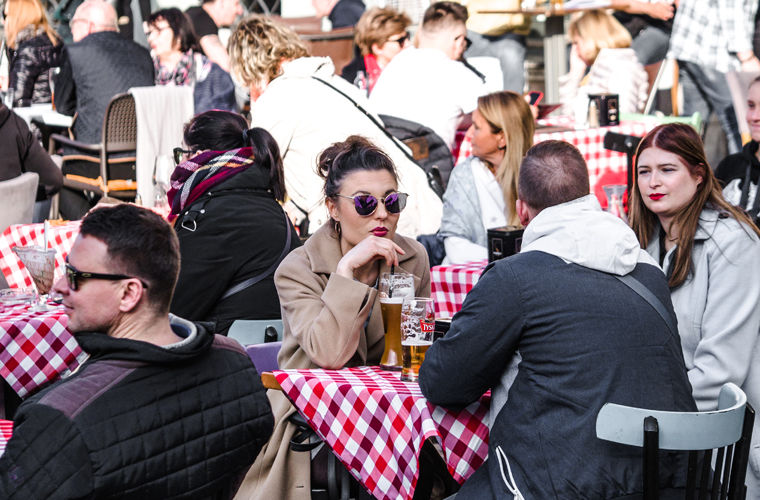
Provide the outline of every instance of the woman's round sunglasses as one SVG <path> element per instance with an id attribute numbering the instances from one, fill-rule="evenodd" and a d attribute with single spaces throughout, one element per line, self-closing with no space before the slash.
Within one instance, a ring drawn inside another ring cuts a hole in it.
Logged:
<path id="1" fill-rule="evenodd" d="M 375 212 L 378 206 L 378 201 L 382 202 L 389 213 L 394 214 L 398 214 L 405 208 L 408 194 L 397 192 L 388 195 L 380 200 L 372 195 L 363 195 L 347 196 L 338 194 L 336 196 L 353 200 L 356 212 L 361 216 L 370 216 Z"/>

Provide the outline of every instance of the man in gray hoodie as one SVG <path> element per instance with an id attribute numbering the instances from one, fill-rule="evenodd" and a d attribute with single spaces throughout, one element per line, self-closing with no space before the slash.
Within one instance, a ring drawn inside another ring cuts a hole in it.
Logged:
<path id="1" fill-rule="evenodd" d="M 656 263 L 642 250 L 632 230 L 621 220 L 601 210 L 597 199 L 589 193 L 588 167 L 577 149 L 561 141 L 545 141 L 530 149 L 521 165 L 516 209 L 525 228 L 521 253 L 490 265 L 468 296 L 445 337 L 432 345 L 420 370 L 420 386 L 424 395 L 433 403 L 456 408 L 473 402 L 488 389 L 493 389 L 493 420 L 489 442 L 489 458 L 458 492 L 456 500 L 491 498 L 539 499 L 617 498 L 642 492 L 642 450 L 596 439 L 595 417 L 605 402 L 660 410 L 696 411 L 685 367 L 666 280 Z M 679 454 L 663 455 L 660 459 L 663 487 L 683 486 Z M 632 276 L 656 298 L 650 303 L 617 277 Z M 515 373 L 509 374 L 518 350 L 521 359 Z"/>

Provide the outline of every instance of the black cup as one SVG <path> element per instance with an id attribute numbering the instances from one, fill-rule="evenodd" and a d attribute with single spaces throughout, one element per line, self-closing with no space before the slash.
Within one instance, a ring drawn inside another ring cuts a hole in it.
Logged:
<path id="1" fill-rule="evenodd" d="M 444 336 L 449 329 L 451 324 L 451 319 L 436 319 L 434 327 L 434 335 L 433 340 L 435 341 Z"/>
<path id="2" fill-rule="evenodd" d="M 598 114 L 598 120 L 599 126 L 611 126 L 619 124 L 619 94 L 604 93 L 599 94 L 589 94 L 589 107 L 593 101 Z"/>

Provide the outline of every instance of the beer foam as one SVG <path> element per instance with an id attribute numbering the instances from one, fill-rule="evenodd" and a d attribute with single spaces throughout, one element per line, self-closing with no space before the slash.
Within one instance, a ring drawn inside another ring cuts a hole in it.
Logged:
<path id="1" fill-rule="evenodd" d="M 402 340 L 402 346 L 430 346 L 432 345 L 432 341 L 428 341 L 415 339 L 408 338 L 410 339 L 406 339 Z"/>
<path id="2" fill-rule="evenodd" d="M 381 297 L 380 300 L 381 303 L 396 304 L 402 304 L 404 297 L 398 297 L 394 296 L 390 298 L 386 297 Z M 395 291 L 394 294 L 395 295 Z"/>

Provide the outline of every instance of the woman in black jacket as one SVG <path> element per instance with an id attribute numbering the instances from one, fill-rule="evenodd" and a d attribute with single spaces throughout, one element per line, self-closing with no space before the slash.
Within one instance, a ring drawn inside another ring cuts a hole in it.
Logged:
<path id="1" fill-rule="evenodd" d="M 282 163 L 277 143 L 268 132 L 260 128 L 249 129 L 246 120 L 236 113 L 214 110 L 197 115 L 185 126 L 184 135 L 185 150 L 175 149 L 175 159 L 184 159 L 174 171 L 168 196 L 172 209 L 170 216 L 179 237 L 181 257 L 180 273 L 170 312 L 191 320 L 216 322 L 216 332 L 225 334 L 235 319 L 267 319 L 280 318 L 280 306 L 273 278 L 276 267 L 290 251 L 300 245 L 299 238 L 280 205 L 286 196 Z"/>
<path id="2" fill-rule="evenodd" d="M 49 70 L 60 65 L 61 52 L 63 44 L 49 24 L 43 7 L 40 0 L 6 0 L 3 13 L 5 38 L 8 52 L 9 66 L 9 89 L 14 91 L 14 106 L 28 106 L 33 103 L 52 103 L 52 94 Z"/>

